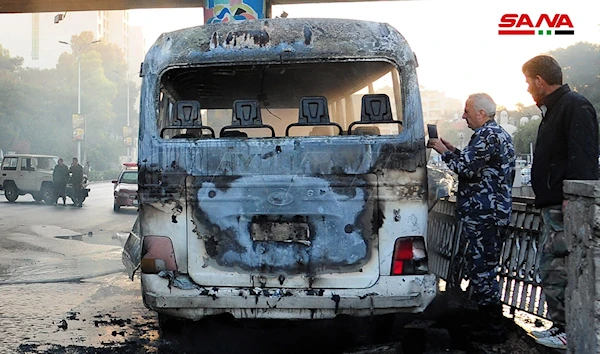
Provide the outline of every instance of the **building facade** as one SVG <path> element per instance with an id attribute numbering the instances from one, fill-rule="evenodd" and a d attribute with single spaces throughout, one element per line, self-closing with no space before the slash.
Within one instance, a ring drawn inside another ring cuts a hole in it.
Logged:
<path id="1" fill-rule="evenodd" d="M 143 60 L 145 44 L 141 28 L 129 27 L 129 11 L 87 11 L 85 12 L 72 12 L 61 14 L 52 13 L 6 14 L 0 15 L 0 45 L 9 51 L 11 56 L 18 56 L 24 59 L 23 66 L 42 69 L 48 69 L 55 68 L 61 53 L 72 50 L 58 41 L 70 42 L 72 36 L 80 34 L 85 31 L 94 32 L 94 38 L 107 43 L 113 43 L 123 50 L 124 56 L 129 64 L 129 71 L 138 71 L 140 64 Z M 57 21 L 60 16 L 62 20 Z"/>

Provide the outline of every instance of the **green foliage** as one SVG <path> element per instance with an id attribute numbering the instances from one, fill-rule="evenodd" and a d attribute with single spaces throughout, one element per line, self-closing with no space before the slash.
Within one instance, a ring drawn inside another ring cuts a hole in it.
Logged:
<path id="1" fill-rule="evenodd" d="M 579 42 L 566 48 L 557 49 L 548 53 L 556 59 L 561 65 L 563 72 L 563 83 L 568 83 L 571 89 L 580 93 L 586 97 L 593 105 L 598 113 L 600 112 L 600 45 L 583 42 Z M 540 121 L 530 121 L 529 123 L 518 128 L 513 137 L 515 148 L 517 154 L 529 154 L 529 144 L 535 142 Z M 519 114 L 526 115 L 540 115 L 539 109 L 535 106 L 526 107 L 518 103 L 517 108 Z"/>
<path id="2" fill-rule="evenodd" d="M 0 72 L 13 72 L 21 67 L 24 59 L 20 57 L 10 57 L 9 50 L 5 49 L 0 45 Z"/>
<path id="3" fill-rule="evenodd" d="M 586 42 L 579 42 L 574 45 L 549 52 L 560 64 L 563 70 L 563 82 L 569 84 L 572 90 L 576 91 L 582 94 L 592 103 L 595 108 L 597 113 L 600 112 L 600 45 Z"/>
<path id="4" fill-rule="evenodd" d="M 530 154 L 530 142 L 535 146 L 535 140 L 536 142 L 538 128 L 541 120 L 532 120 L 528 122 L 528 123 L 518 127 L 513 136 L 513 141 L 515 149 L 516 154 Z"/>
<path id="5" fill-rule="evenodd" d="M 538 107 L 535 104 L 530 106 L 526 106 L 520 102 L 516 104 L 517 111 L 509 111 L 509 116 L 519 117 L 528 116 L 530 117 L 534 115 L 540 115 L 540 111 Z"/>
<path id="6" fill-rule="evenodd" d="M 78 83 L 78 61 L 77 55 L 65 45 L 65 51 L 59 58 L 56 69 L 42 70 L 22 67 L 23 59 L 19 57 L 11 57 L 9 52 L 0 46 L 0 150 L 27 153 L 42 153 L 58 155 L 68 160 L 77 154 L 76 144 L 72 140 L 72 114 L 77 113 Z M 130 99 L 127 105 L 126 95 L 128 81 L 126 75 L 114 75 L 115 71 L 126 72 L 126 64 L 123 53 L 116 45 L 100 43 L 89 44 L 94 40 L 92 32 L 84 32 L 78 36 L 72 36 L 71 41 L 76 47 L 83 48 L 79 54 L 81 66 L 81 113 L 86 116 L 86 140 L 82 142 L 83 162 L 90 161 L 96 170 L 119 170 L 119 156 L 126 154 L 126 149 L 122 144 L 122 126 L 126 124 L 127 108 L 134 123 L 138 114 L 132 108 L 139 92 L 130 81 Z"/>

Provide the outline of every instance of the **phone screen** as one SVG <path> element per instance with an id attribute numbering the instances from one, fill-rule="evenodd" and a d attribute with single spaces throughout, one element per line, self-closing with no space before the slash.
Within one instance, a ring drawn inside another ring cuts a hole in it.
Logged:
<path id="1" fill-rule="evenodd" d="M 437 127 L 435 124 L 427 124 L 428 134 L 429 138 L 432 139 L 436 139 L 438 138 Z"/>

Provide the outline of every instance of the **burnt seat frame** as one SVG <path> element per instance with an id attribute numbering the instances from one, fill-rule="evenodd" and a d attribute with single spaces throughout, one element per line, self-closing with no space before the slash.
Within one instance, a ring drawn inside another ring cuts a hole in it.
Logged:
<path id="1" fill-rule="evenodd" d="M 352 135 L 352 127 L 361 124 L 367 124 L 371 125 L 376 124 L 396 124 L 403 125 L 402 121 L 393 119 L 390 101 L 389 97 L 385 94 L 367 94 L 362 97 L 361 110 L 361 117 L 360 121 L 352 122 L 348 128 L 348 135 Z"/>
<path id="2" fill-rule="evenodd" d="M 200 102 L 192 100 L 182 100 L 175 103 L 175 112 L 174 117 L 170 119 L 170 124 L 160 130 L 160 137 L 163 138 L 164 132 L 170 129 L 181 129 L 206 130 L 210 131 L 210 137 L 215 138 L 215 133 L 213 128 L 202 125 L 202 121 L 200 111 Z M 203 138 L 201 137 L 197 137 L 190 134 L 181 134 L 179 138 Z"/>
<path id="3" fill-rule="evenodd" d="M 255 99 L 249 99 L 245 100 L 238 100 L 234 101 L 233 105 L 232 124 L 221 128 L 219 136 L 224 138 L 223 134 L 227 129 L 267 128 L 271 131 L 271 137 L 276 137 L 275 131 L 273 127 L 264 123 L 263 125 L 260 107 L 260 102 Z M 242 132 L 238 132 L 240 137 L 243 137 Z"/>
<path id="4" fill-rule="evenodd" d="M 302 97 L 300 102 L 299 117 L 298 122 L 288 125 L 286 129 L 285 136 L 289 136 L 289 129 L 296 126 L 333 126 L 337 127 L 339 131 L 338 135 L 342 135 L 343 128 L 335 122 L 331 122 L 329 117 L 327 99 L 322 96 L 308 96 L 306 97 Z"/>

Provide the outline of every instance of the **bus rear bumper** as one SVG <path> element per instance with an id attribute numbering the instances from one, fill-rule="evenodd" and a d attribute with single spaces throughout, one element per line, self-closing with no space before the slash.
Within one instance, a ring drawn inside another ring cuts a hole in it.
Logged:
<path id="1" fill-rule="evenodd" d="M 406 286 L 398 286 L 398 289 L 383 289 L 379 282 L 372 287 L 364 289 L 284 289 L 262 288 L 241 288 L 225 287 L 184 290 L 173 287 L 168 290 L 168 280 L 152 274 L 142 274 L 142 294 L 147 307 L 159 313 L 178 318 L 197 320 L 207 316 L 229 313 L 237 318 L 288 319 L 321 319 L 334 318 L 339 315 L 368 316 L 399 312 L 414 313 L 422 312 L 436 295 L 436 278 L 432 275 L 408 277 L 410 291 L 394 292 L 394 290 L 404 290 Z"/>

